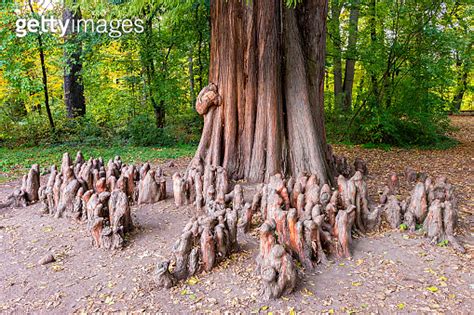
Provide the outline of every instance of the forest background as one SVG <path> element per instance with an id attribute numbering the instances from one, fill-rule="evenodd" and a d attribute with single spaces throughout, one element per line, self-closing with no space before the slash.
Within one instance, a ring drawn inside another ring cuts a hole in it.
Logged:
<path id="1" fill-rule="evenodd" d="M 39 155 L 46 161 L 71 147 L 87 147 L 91 154 L 113 155 L 118 153 L 132 159 L 169 158 L 192 154 L 199 140 L 203 122 L 194 107 L 197 93 L 208 84 L 210 37 L 209 0 L 167 0 L 155 1 L 133 0 L 85 1 L 1 1 L 0 10 L 0 157 L 0 169 L 6 172 Z M 388 148 L 392 146 L 431 148 L 447 148 L 457 143 L 449 136 L 452 129 L 447 114 L 474 110 L 472 78 L 472 24 L 473 8 L 467 1 L 329 0 L 325 76 L 325 118 L 329 142 Z M 42 15 L 78 19 L 143 19 L 144 31 L 139 34 L 134 32 L 115 38 L 95 32 L 83 32 L 62 36 L 52 33 L 31 33 L 19 38 L 14 31 L 17 18 L 37 18 Z"/>

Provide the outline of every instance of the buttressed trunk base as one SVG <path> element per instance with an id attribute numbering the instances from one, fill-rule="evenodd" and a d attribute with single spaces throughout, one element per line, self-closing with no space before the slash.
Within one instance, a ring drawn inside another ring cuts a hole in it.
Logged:
<path id="1" fill-rule="evenodd" d="M 208 164 L 224 167 L 232 179 L 246 179 L 254 182 L 267 180 L 273 174 L 295 175 L 303 172 L 317 174 L 323 182 L 332 181 L 333 173 L 329 163 L 330 151 L 326 142 L 323 106 L 323 91 L 327 0 L 305 0 L 294 9 L 286 7 L 282 1 L 236 1 L 216 0 L 211 3 L 211 48 L 210 85 L 201 91 L 196 104 L 199 113 L 204 115 L 204 127 L 201 140 L 195 157 Z"/>

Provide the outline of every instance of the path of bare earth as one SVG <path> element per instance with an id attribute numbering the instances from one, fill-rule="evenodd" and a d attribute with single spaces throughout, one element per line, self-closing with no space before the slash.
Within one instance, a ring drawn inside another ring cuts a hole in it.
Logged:
<path id="1" fill-rule="evenodd" d="M 201 274 L 169 290 L 157 290 L 152 281 L 156 262 L 168 257 L 172 246 L 189 217 L 190 210 L 185 207 L 176 209 L 171 198 L 157 204 L 133 209 L 134 220 L 138 228 L 129 238 L 129 242 L 123 251 L 113 252 L 93 248 L 85 226 L 65 219 L 57 219 L 39 214 L 39 205 L 18 209 L 7 208 L 0 211 L 0 312 L 34 312 L 60 314 L 85 311 L 161 311 L 172 313 L 239 311 L 246 313 L 255 312 L 321 312 L 336 313 L 359 312 L 365 313 L 422 312 L 468 313 L 474 309 L 473 243 L 474 117 L 453 117 L 453 123 L 460 128 L 455 135 L 461 144 L 449 150 L 415 150 L 393 149 L 389 151 L 357 147 L 335 146 L 335 152 L 352 158 L 359 156 L 367 160 L 370 172 L 369 185 L 372 195 L 376 196 L 388 174 L 394 171 L 402 174 L 406 165 L 434 176 L 444 174 L 455 185 L 459 197 L 460 221 L 459 238 L 469 251 L 463 255 L 457 254 L 451 248 L 430 245 L 421 236 L 387 230 L 367 236 L 355 239 L 353 250 L 354 256 L 351 260 L 335 260 L 327 266 L 318 266 L 314 272 L 302 272 L 296 292 L 279 300 L 263 301 L 259 293 L 260 283 L 255 271 L 255 259 L 258 249 L 257 232 L 239 236 L 242 250 L 208 274 Z M 36 263 L 46 252 L 52 252 L 58 260 L 54 263 L 40 266 Z M 15 181 L 0 186 L 0 200 L 8 195 L 19 183 Z M 168 175 L 186 166 L 188 161 L 184 159 L 175 161 L 177 167 L 164 169 Z M 403 186 L 402 194 L 406 194 L 407 187 Z"/>

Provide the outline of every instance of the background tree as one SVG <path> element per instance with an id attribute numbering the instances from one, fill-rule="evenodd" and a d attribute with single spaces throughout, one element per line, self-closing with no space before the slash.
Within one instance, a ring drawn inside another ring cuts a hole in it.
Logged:
<path id="1" fill-rule="evenodd" d="M 9 145 L 70 142 L 109 143 L 144 145 L 174 145 L 178 143 L 198 144 L 204 121 L 191 105 L 198 93 L 208 82 L 210 50 L 210 2 L 206 0 L 164 0 L 154 1 L 132 0 L 96 1 L 66 0 L 65 5 L 74 13 L 80 8 L 83 19 L 107 19 L 146 18 L 157 8 L 147 34 L 123 34 L 119 38 L 87 31 L 65 40 L 57 34 L 41 33 L 50 115 L 46 112 L 43 76 L 37 34 L 31 32 L 24 37 L 16 37 L 16 19 L 31 17 L 28 0 L 1 3 L 0 14 L 0 141 Z M 325 126 L 329 141 L 398 145 L 444 146 L 453 143 L 447 136 L 450 129 L 447 113 L 451 111 L 473 109 L 472 76 L 472 40 L 469 31 L 472 20 L 472 7 L 464 1 L 448 1 L 330 0 L 328 10 L 327 49 L 324 70 L 327 75 L 325 86 Z M 81 119 L 68 119 L 63 86 L 65 74 L 80 73 L 75 81 L 83 86 L 87 111 Z M 35 12 L 57 18 L 62 16 L 64 8 L 61 2 L 49 0 L 39 3 L 31 0 Z M 288 149 L 290 133 L 285 130 L 277 141 L 286 152 L 277 164 L 289 171 L 292 163 Z M 241 143 L 236 144 L 238 161 L 256 143 L 249 135 L 244 151 Z M 283 103 L 285 96 L 281 98 L 282 127 L 288 123 L 287 110 Z M 299 11 L 300 1 L 288 1 L 284 4 Z M 78 68 L 82 62 L 82 70 L 65 72 L 65 68 Z M 245 164 L 252 159 L 253 151 L 244 158 Z M 281 75 L 285 78 L 285 64 L 281 62 Z M 238 32 L 233 38 L 250 39 Z M 56 132 L 52 132 L 49 117 L 54 123 Z M 244 176 L 248 170 L 238 170 L 239 176 Z M 266 131 L 259 139 L 266 142 Z M 255 20 L 245 17 L 242 23 Z M 228 29 L 245 30 L 241 26 Z M 280 92 L 284 95 L 286 87 L 282 87 Z M 285 46 L 278 49 L 284 54 Z M 257 80 L 251 75 L 248 80 Z"/>
<path id="2" fill-rule="evenodd" d="M 342 82 L 342 45 L 343 43 L 341 38 L 340 27 L 340 16 L 342 9 L 342 2 L 339 0 L 331 0 L 331 8 L 330 10 L 331 14 L 328 22 L 329 36 L 330 42 L 329 40 L 330 53 L 332 57 L 332 70 L 334 81 L 333 80 L 334 92 L 334 105 L 336 109 L 345 110 L 342 106 L 343 95 Z"/>
<path id="3" fill-rule="evenodd" d="M 64 7 L 63 20 L 67 20 L 71 21 L 66 32 L 65 45 L 65 49 L 64 53 L 65 57 L 64 84 L 64 99 L 68 117 L 70 118 L 81 117 L 85 115 L 86 107 L 84 93 L 84 89 L 81 78 L 82 63 L 81 59 L 82 47 L 77 37 L 77 34 L 71 32 L 72 25 L 73 21 L 79 21 L 81 18 L 81 13 L 79 7 L 72 11 L 69 7 Z"/>
<path id="4" fill-rule="evenodd" d="M 461 15 L 465 24 L 470 22 L 468 5 L 453 1 L 419 1 L 415 2 L 374 0 L 344 2 L 340 16 L 341 45 L 342 55 L 346 57 L 346 65 L 343 71 L 346 75 L 354 70 L 354 79 L 357 83 L 356 100 L 352 104 L 352 113 L 345 110 L 341 113 L 327 114 L 330 138 L 355 142 L 385 143 L 399 145 L 431 145 L 449 142 L 446 136 L 449 124 L 446 113 L 452 108 L 458 94 L 463 95 L 462 91 L 469 91 L 469 83 L 463 85 L 464 79 L 469 82 L 469 75 L 462 75 L 471 72 L 471 65 L 456 60 L 457 51 L 463 56 L 472 54 L 466 49 L 472 46 L 456 16 L 456 12 Z M 329 45 L 329 54 L 333 60 L 338 53 L 333 54 L 334 46 Z M 348 105 L 349 90 L 343 89 L 346 102 L 344 104 Z M 337 127 L 344 123 L 349 125 L 344 131 Z M 455 64 L 466 64 L 468 68 L 463 70 Z M 329 69 L 337 68 L 337 62 L 333 61 Z M 355 7 L 359 8 L 359 18 L 356 20 Z M 329 28 L 330 38 L 334 30 Z M 338 80 L 334 77 L 334 87 Z M 352 61 L 356 65 L 352 69 Z"/>
<path id="5" fill-rule="evenodd" d="M 456 83 L 454 90 L 454 95 L 452 101 L 452 110 L 456 112 L 460 111 L 465 93 L 468 91 L 469 87 L 468 77 L 472 68 L 472 47 L 474 43 L 472 35 L 470 32 L 469 27 L 473 12 L 472 6 L 463 6 L 460 1 L 456 1 L 453 6 L 451 14 L 447 15 L 446 19 L 448 22 L 448 29 L 455 39 L 455 43 L 453 51 L 455 61 Z"/>
<path id="6" fill-rule="evenodd" d="M 40 60 L 42 73 L 42 78 L 44 97 L 44 101 L 47 114 L 50 126 L 50 127 L 54 132 L 55 126 L 52 116 L 50 108 L 49 100 L 48 81 L 47 71 L 46 69 L 44 49 L 43 42 L 42 34 L 38 32 L 36 36 L 38 43 L 38 48 Z M 31 1 L 32 0 L 28 0 L 28 4 L 33 17 L 37 17 Z"/>
<path id="7" fill-rule="evenodd" d="M 346 56 L 346 60 L 343 85 L 342 89 L 344 97 L 343 104 L 343 111 L 350 111 L 352 106 L 352 93 L 355 71 L 355 67 L 357 55 L 356 51 L 357 37 L 358 28 L 359 6 L 359 0 L 353 0 L 350 6 L 350 14 L 349 23 L 348 40 Z"/>

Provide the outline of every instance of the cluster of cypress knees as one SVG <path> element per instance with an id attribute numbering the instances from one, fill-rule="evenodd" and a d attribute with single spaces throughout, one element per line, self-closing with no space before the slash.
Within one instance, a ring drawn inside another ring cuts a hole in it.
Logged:
<path id="1" fill-rule="evenodd" d="M 194 213 L 175 245 L 170 259 L 158 263 L 155 280 L 159 286 L 168 288 L 202 270 L 208 271 L 239 247 L 236 239 L 238 227 L 243 233 L 250 232 L 254 215 L 260 222 L 260 250 L 257 259 L 257 270 L 263 283 L 263 293 L 266 298 L 276 298 L 289 293 L 295 289 L 298 274 L 295 259 L 307 270 L 312 270 L 320 263 L 326 263 L 330 254 L 344 259 L 351 256 L 352 233 L 363 234 L 380 228 L 383 221 L 397 229 L 403 223 L 413 232 L 417 225 L 422 225 L 426 235 L 435 243 L 446 240 L 457 250 L 464 252 L 463 248 L 453 236 L 457 221 L 457 208 L 452 185 L 448 183 L 445 177 L 439 177 L 434 180 L 409 168 L 404 172 L 408 184 L 416 183 L 410 195 L 403 201 L 398 201 L 399 183 L 398 175 L 391 174 L 378 204 L 373 204 L 369 197 L 365 178 L 368 174 L 367 165 L 359 158 L 351 166 L 344 157 L 334 157 L 334 163 L 339 174 L 335 189 L 320 181 L 316 175 L 302 174 L 296 177 L 284 178 L 280 173 L 270 177 L 268 183 L 258 185 L 255 194 L 245 202 L 244 189 L 239 183 L 229 192 L 230 185 L 224 168 L 206 165 L 194 159 L 184 175 L 177 173 L 173 174 L 173 189 L 176 206 L 193 205 Z"/>
<path id="2" fill-rule="evenodd" d="M 398 201 L 399 179 L 396 173 L 391 174 L 376 206 L 370 200 L 365 178 L 368 174 L 367 165 L 357 158 L 352 166 L 344 157 L 334 157 L 334 162 L 338 174 L 337 187 L 333 188 L 313 174 L 301 174 L 296 177 L 285 178 L 280 174 L 272 175 L 267 183 L 257 185 L 255 193 L 247 201 L 244 197 L 244 187 L 236 183 L 232 189 L 225 168 L 206 164 L 194 158 L 185 174 L 176 173 L 172 176 L 174 201 L 177 207 L 192 205 L 193 214 L 173 247 L 171 257 L 157 264 L 155 280 L 158 286 L 169 288 L 201 271 L 208 271 L 239 249 L 237 238 L 239 228 L 243 234 L 251 231 L 252 222 L 260 222 L 260 250 L 257 259 L 257 270 L 263 283 L 263 293 L 266 298 L 275 298 L 291 293 L 295 288 L 298 275 L 295 259 L 307 270 L 312 270 L 320 263 L 327 263 L 329 254 L 343 259 L 351 256 L 352 232 L 361 235 L 379 228 L 384 221 L 393 229 L 403 224 L 411 231 L 422 224 L 425 235 L 434 243 L 445 241 L 462 253 L 464 249 L 454 236 L 457 222 L 457 206 L 453 186 L 442 176 L 434 179 L 407 167 L 404 176 L 409 185 L 415 185 L 406 200 Z M 105 165 L 101 158 L 85 160 L 79 151 L 74 162 L 66 152 L 63 157 L 60 172 L 53 165 L 46 185 L 40 187 L 40 170 L 36 163 L 24 177 L 21 188 L 14 191 L 0 207 L 13 206 L 18 207 L 41 201 L 43 212 L 59 217 L 65 216 L 86 222 L 94 245 L 98 247 L 117 249 L 123 247 L 126 233 L 133 229 L 130 205 L 154 203 L 166 199 L 166 180 L 160 167 L 153 171 L 148 162 L 138 167 L 124 164 L 118 156 Z"/>
<path id="3" fill-rule="evenodd" d="M 61 166 L 59 172 L 55 165 L 51 166 L 48 180 L 45 185 L 40 186 L 40 169 L 38 164 L 33 165 L 28 174 L 23 177 L 21 188 L 16 190 L 7 198 L 6 202 L 0 204 L 0 208 L 9 206 L 20 207 L 41 201 L 41 213 L 53 215 L 55 218 L 66 217 L 79 221 L 86 222 L 94 246 L 109 249 L 119 249 L 124 246 L 125 234 L 132 231 L 134 227 L 130 207 L 133 203 L 142 204 L 150 204 L 166 199 L 166 182 L 161 168 L 151 169 L 150 164 L 146 163 L 138 167 L 134 165 L 126 165 L 118 155 L 105 166 L 102 158 L 85 160 L 81 152 L 78 152 L 73 162 L 68 152 L 63 155 Z"/>

